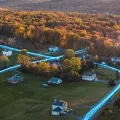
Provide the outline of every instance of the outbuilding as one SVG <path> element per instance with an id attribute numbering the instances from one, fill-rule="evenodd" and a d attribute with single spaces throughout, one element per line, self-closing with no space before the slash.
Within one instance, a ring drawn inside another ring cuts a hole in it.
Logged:
<path id="1" fill-rule="evenodd" d="M 96 78 L 96 73 L 94 72 L 84 72 L 82 75 L 82 80 L 91 81 L 98 81 L 97 76 Z"/>
<path id="2" fill-rule="evenodd" d="M 7 79 L 8 82 L 14 84 L 18 83 L 24 80 L 22 79 L 25 77 L 21 76 L 15 75 Z"/>
<path id="3" fill-rule="evenodd" d="M 57 84 L 61 84 L 62 82 L 62 80 L 61 79 L 56 77 L 52 77 L 48 82 L 48 84 L 52 85 Z"/>
<path id="4" fill-rule="evenodd" d="M 6 50 L 6 48 L 3 52 L 2 50 L 2 54 L 7 56 L 11 56 L 12 55 L 12 51 L 10 50 Z"/>
<path id="5" fill-rule="evenodd" d="M 56 52 L 60 51 L 59 47 L 57 46 L 50 46 L 48 49 L 49 52 Z"/>

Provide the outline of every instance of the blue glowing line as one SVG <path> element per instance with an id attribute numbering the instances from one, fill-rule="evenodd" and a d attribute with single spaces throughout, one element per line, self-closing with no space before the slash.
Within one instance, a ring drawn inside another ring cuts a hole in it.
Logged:
<path id="1" fill-rule="evenodd" d="M 76 56 L 78 54 L 85 53 L 86 51 L 84 49 L 83 51 L 75 52 Z"/>
<path id="2" fill-rule="evenodd" d="M 16 48 L 9 47 L 4 45 L 0 45 L 0 48 L 8 49 L 13 51 L 20 52 L 21 52 L 21 50 Z M 27 54 L 35 56 L 44 57 L 52 57 L 50 56 L 49 56 L 37 53 L 31 52 L 28 51 Z"/>
<path id="3" fill-rule="evenodd" d="M 49 56 L 37 53 L 29 52 L 27 52 L 27 54 L 35 56 L 44 57 L 52 57 L 50 56 Z"/>
<path id="4" fill-rule="evenodd" d="M 55 57 L 45 55 L 37 53 L 29 52 L 28 50 L 27 54 L 34 55 L 34 56 L 38 56 L 41 57 L 39 56 L 44 57 L 48 57 L 43 60 L 40 60 L 32 62 L 31 63 L 41 62 L 45 61 L 54 60 L 58 60 L 64 56 L 65 55 L 62 55 Z M 11 67 L 10 67 L 0 71 L 0 73 L 6 72 L 12 70 L 19 68 L 20 68 L 21 65 L 16 65 Z M 1 48 L 12 50 L 18 52 L 22 51 L 21 50 L 14 48 L 3 45 L 0 45 L 0 49 Z M 87 49 L 86 48 L 81 50 L 75 51 L 75 54 L 85 52 Z"/>
<path id="5" fill-rule="evenodd" d="M 53 57 L 45 59 L 32 62 L 30 63 L 35 63 L 47 61 L 52 60 L 56 60 L 54 59 L 56 58 Z"/>
<path id="6" fill-rule="evenodd" d="M 86 52 L 88 50 L 86 48 L 81 50 L 75 51 L 75 54 L 81 52 Z"/>
<path id="7" fill-rule="evenodd" d="M 21 50 L 16 48 L 9 47 L 4 45 L 0 45 L 0 49 L 1 48 L 12 50 L 18 52 L 22 51 Z"/>
<path id="8" fill-rule="evenodd" d="M 0 49 L 1 48 L 12 50 L 17 52 L 21 52 L 21 50 L 16 48 L 9 47 L 4 45 L 0 45 Z M 41 57 L 39 56 L 44 57 L 53 57 L 51 56 L 45 55 L 37 53 L 31 52 L 28 51 L 27 54 L 37 56 Z M 84 52 L 88 49 L 86 48 L 81 50 L 75 51 L 75 54 L 78 54 L 84 51 Z"/>
<path id="9" fill-rule="evenodd" d="M 84 120 L 90 120 L 93 116 L 94 114 L 95 116 L 95 112 L 96 112 L 103 106 L 104 106 L 105 103 L 117 92 L 120 88 L 120 84 L 118 85 L 111 91 L 99 102 L 98 103 L 94 108 L 93 108 L 85 115 Z M 111 69 L 116 71 L 116 70 L 120 71 L 120 70 L 110 66 L 97 63 L 93 63 L 96 64 L 97 64 L 104 67 Z"/>
<path id="10" fill-rule="evenodd" d="M 2 73 L 12 70 L 17 69 L 21 67 L 21 65 L 16 65 L 2 70 L 1 69 L 0 73 Z"/>
<path id="11" fill-rule="evenodd" d="M 104 64 L 96 63 L 94 61 L 94 64 L 98 64 L 99 65 L 110 69 L 116 71 L 120 72 L 120 69 L 115 68 Z"/>
<path id="12" fill-rule="evenodd" d="M 103 107 L 101 106 L 105 105 L 106 102 L 117 92 L 120 88 L 120 84 L 118 85 L 104 97 L 98 104 L 85 115 L 84 120 L 90 120 L 90 119 L 94 114 L 96 112 L 101 108 L 99 107 Z"/>

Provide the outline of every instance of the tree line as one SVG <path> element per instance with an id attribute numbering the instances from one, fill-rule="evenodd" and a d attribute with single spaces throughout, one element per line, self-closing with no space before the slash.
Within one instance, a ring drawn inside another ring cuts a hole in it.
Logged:
<path id="1" fill-rule="evenodd" d="M 24 41 L 27 40 L 33 44 L 36 48 L 40 48 L 41 46 L 48 45 L 57 45 L 66 48 L 79 49 L 85 47 L 89 47 L 89 52 L 96 55 L 96 54 L 100 56 L 119 56 L 120 54 L 119 49 L 120 51 L 120 16 L 114 15 L 104 15 L 98 14 L 96 15 L 92 14 L 70 13 L 57 12 L 43 11 L 18 11 L 8 10 L 10 11 L 5 10 L 7 11 L 2 11 L 0 14 L 0 34 L 5 35 L 9 37 L 15 37 L 15 39 L 17 43 L 17 40 L 21 40 L 24 45 Z M 7 43 L 13 42 L 14 43 L 16 42 L 9 39 Z M 1 44 L 4 41 L 0 41 Z"/>
<path id="2" fill-rule="evenodd" d="M 24 54 L 19 54 L 18 59 L 18 63 L 21 64 L 21 70 L 24 72 L 33 73 L 31 74 L 38 75 L 47 77 L 56 76 L 62 78 L 62 80 L 67 81 L 77 81 L 81 80 L 81 78 L 83 71 L 90 70 L 90 69 L 94 69 L 94 65 L 93 62 L 85 60 L 80 60 L 76 55 L 75 57 L 74 50 L 70 49 L 68 49 L 65 53 L 62 59 L 59 60 L 61 61 L 55 61 L 57 60 L 51 61 L 50 61 L 34 63 L 31 64 L 31 58 L 28 56 Z M 59 65 L 57 64 L 58 62 L 59 64 Z"/>

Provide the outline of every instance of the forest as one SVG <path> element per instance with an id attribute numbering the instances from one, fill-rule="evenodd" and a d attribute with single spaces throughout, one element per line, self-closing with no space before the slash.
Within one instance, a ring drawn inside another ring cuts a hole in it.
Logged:
<path id="1" fill-rule="evenodd" d="M 45 11 L 15 10 L 17 11 L 11 10 L 1 10 L 0 13 L 0 35 L 4 35 L 8 37 L 9 37 L 8 41 L 0 40 L 0 44 L 5 44 L 14 45 L 18 42 L 16 41 L 21 41 L 23 45 L 25 41 L 29 42 L 34 45 L 37 49 L 41 48 L 42 46 L 51 45 L 56 45 L 66 49 L 80 49 L 86 47 L 88 47 L 89 53 L 90 53 L 94 55 L 110 57 L 111 56 L 120 56 L 120 17 L 119 15 L 115 15 L 105 14 L 107 15 L 97 14 L 78 13 L 76 12 L 65 12 Z"/>

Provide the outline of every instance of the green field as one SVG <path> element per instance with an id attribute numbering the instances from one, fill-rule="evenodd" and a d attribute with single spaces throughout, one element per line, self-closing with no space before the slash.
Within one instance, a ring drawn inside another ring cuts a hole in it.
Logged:
<path id="1" fill-rule="evenodd" d="M 98 119 L 95 120 L 120 120 L 120 110 L 119 112 L 120 109 L 116 108 L 118 107 L 112 108 L 111 106 L 111 108 L 113 112 L 112 114 L 108 113 L 107 113 L 104 115 L 99 115 Z"/>
<path id="2" fill-rule="evenodd" d="M 74 83 L 70 82 L 66 82 L 58 86 L 51 86 L 48 88 L 43 88 L 41 87 L 42 83 L 46 83 L 48 79 L 49 78 L 43 78 L 39 76 L 35 76 L 28 74 L 23 74 L 24 78 L 25 77 L 23 82 L 15 85 L 6 82 L 7 78 L 14 74 L 15 73 L 10 72 L 9 73 L 5 73 L 0 75 L 0 120 L 49 120 L 75 120 L 75 118 L 69 117 L 60 116 L 56 117 L 57 116 L 51 116 L 50 112 L 51 110 L 51 106 L 53 102 L 54 99 L 56 98 L 64 100 L 68 102 L 68 108 L 72 108 L 73 110 L 73 114 L 76 115 L 83 115 L 86 111 L 87 113 L 88 109 L 84 110 L 80 108 L 78 108 L 74 110 L 77 106 L 85 104 L 86 105 L 93 105 L 100 99 L 110 90 L 105 83 L 82 82 Z"/>
<path id="3" fill-rule="evenodd" d="M 10 62 L 9 63 L 10 65 L 14 65 L 17 64 L 17 59 L 18 53 L 14 52 L 16 53 L 13 52 L 13 55 L 8 57 Z"/>
<path id="4" fill-rule="evenodd" d="M 107 79 L 111 78 L 115 79 L 116 77 L 116 72 L 111 70 L 109 70 L 105 68 L 98 68 L 94 71 L 96 71 L 97 77 L 101 80 L 109 80 Z"/>

